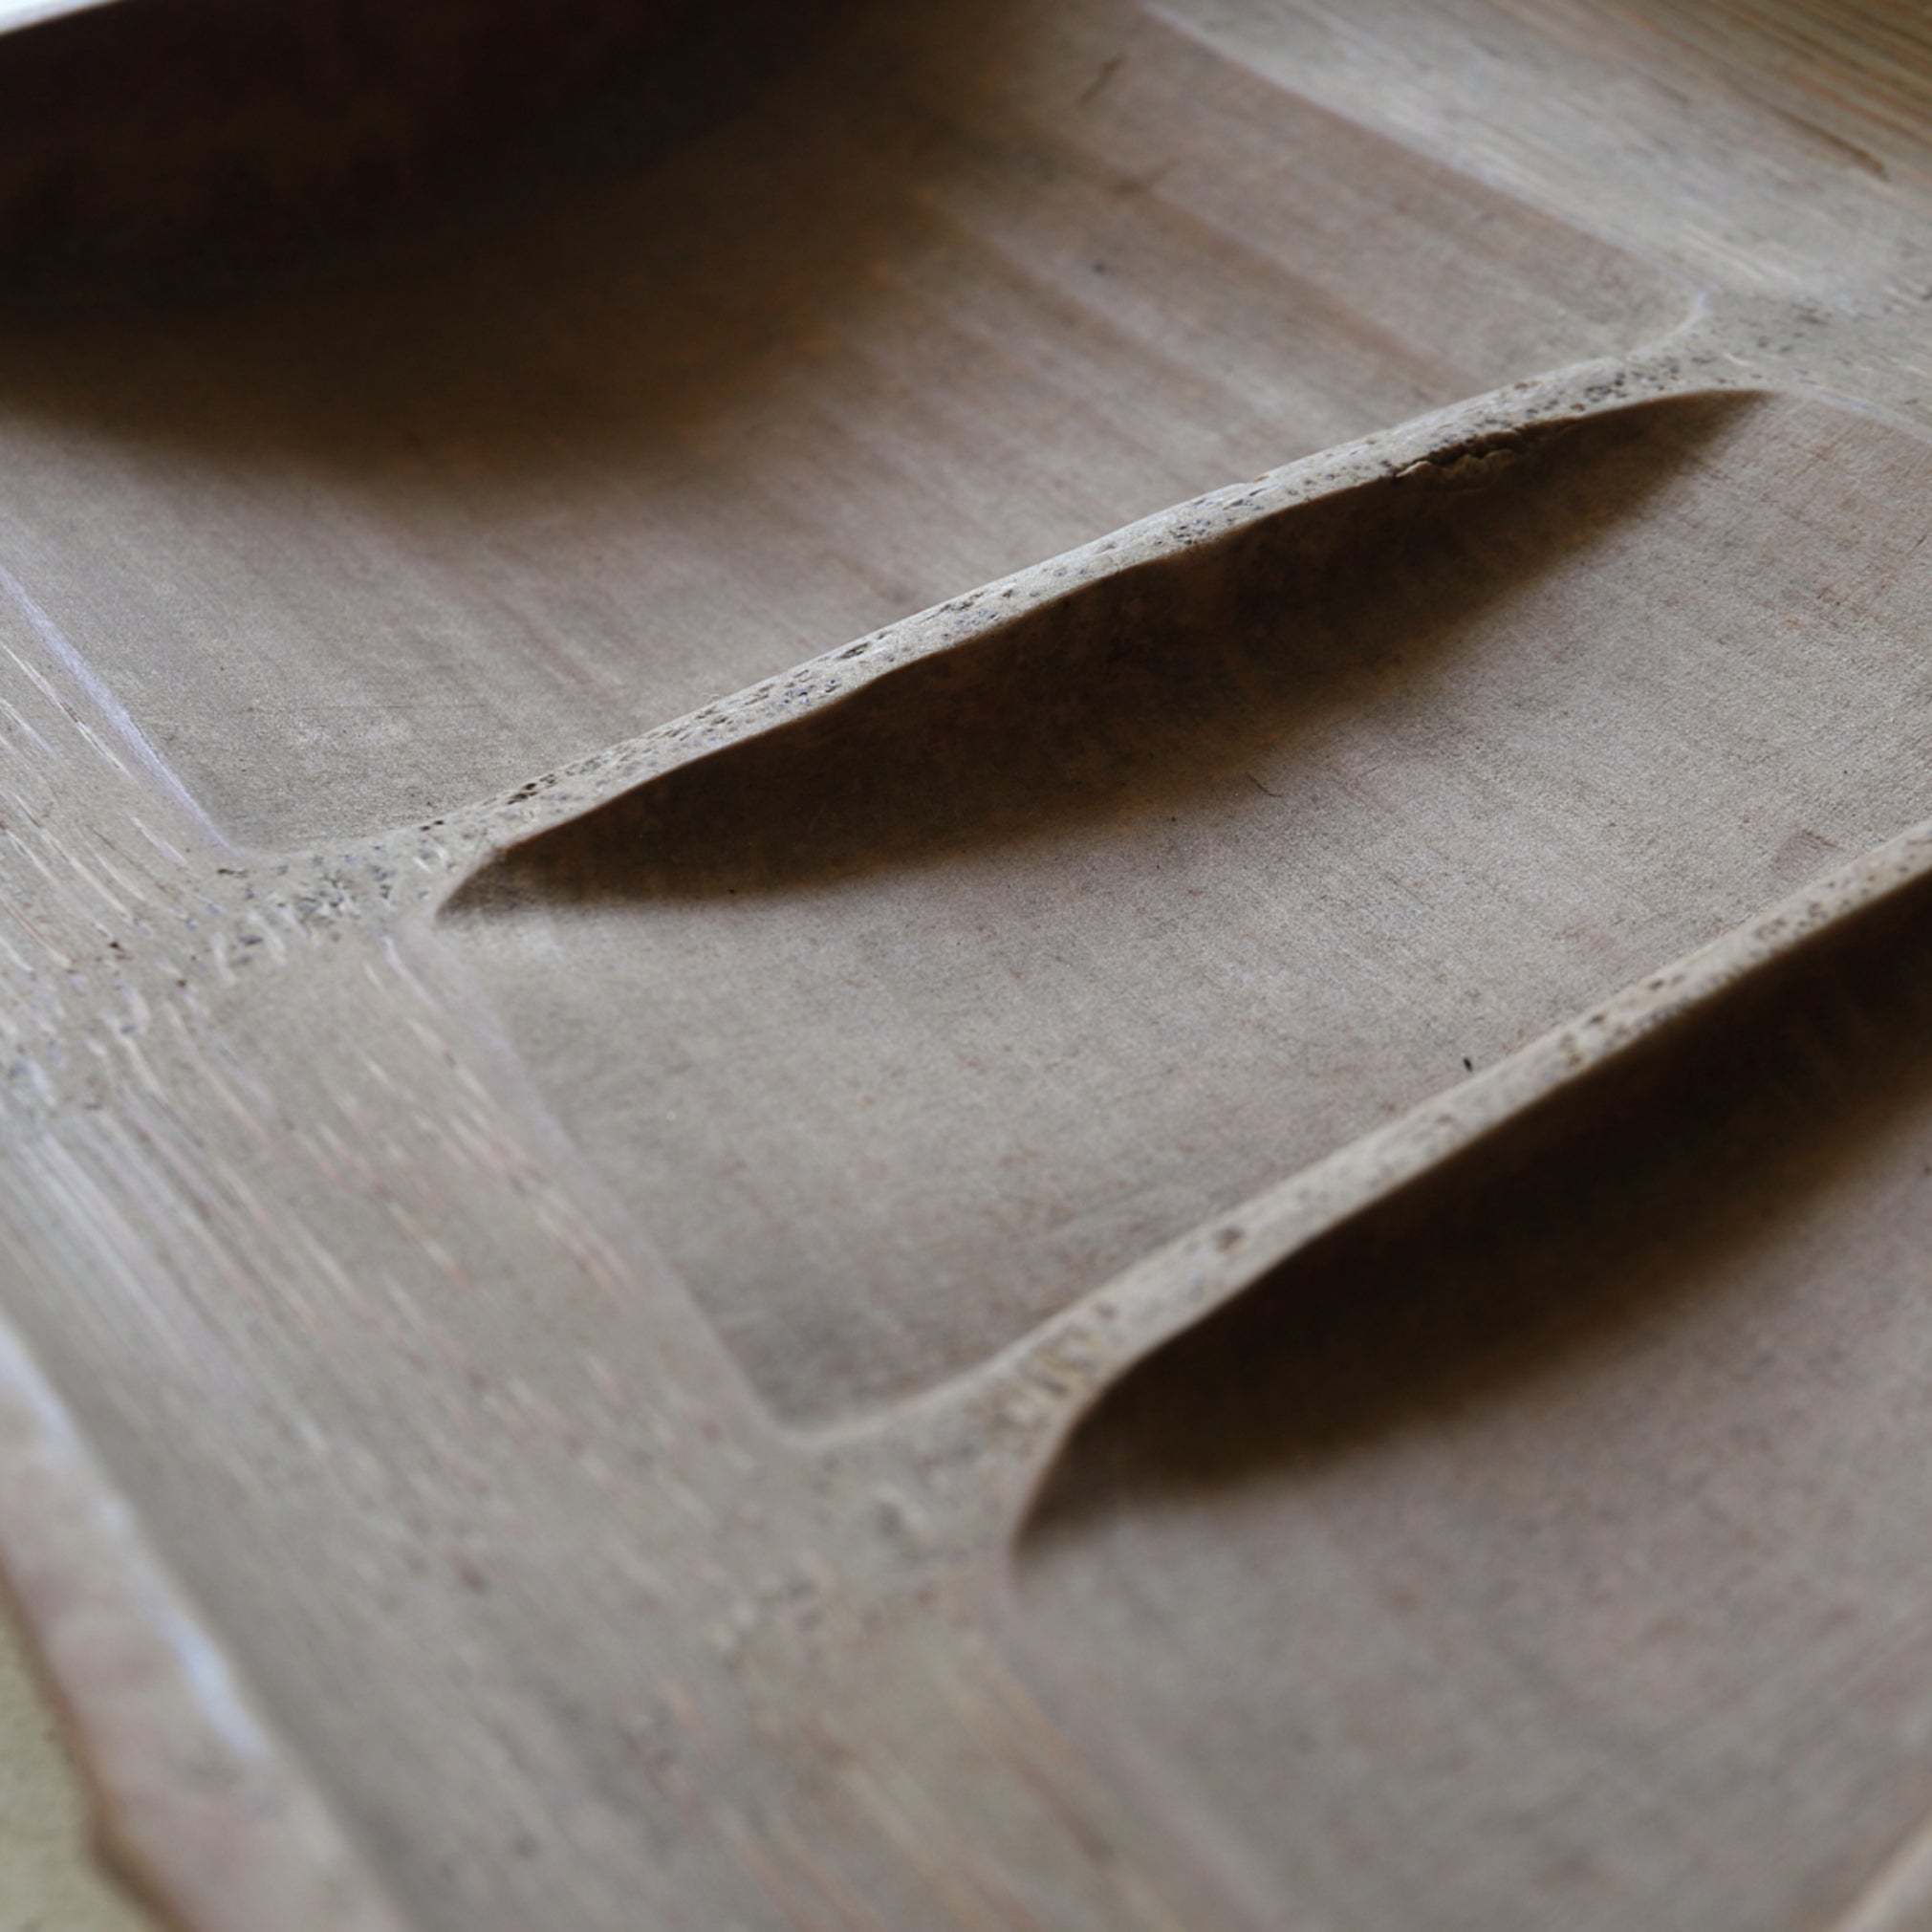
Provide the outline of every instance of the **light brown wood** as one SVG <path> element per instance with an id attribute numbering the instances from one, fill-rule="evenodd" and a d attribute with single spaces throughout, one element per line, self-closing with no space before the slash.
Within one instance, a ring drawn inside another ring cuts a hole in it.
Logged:
<path id="1" fill-rule="evenodd" d="M 0 1925 L 13 1932 L 139 1932 L 149 1921 L 94 1858 L 87 1795 L 55 1711 L 10 1617 L 0 1623 Z"/>
<path id="2" fill-rule="evenodd" d="M 1709 1928 L 1904 1932 L 1932 1915 L 1932 1556 L 1919 1498 L 1932 1149 L 1925 1074 L 1932 607 L 1932 39 L 1916 11 L 1876 5 L 926 0 L 707 22 L 451 189 L 434 167 L 395 220 L 245 256 L 192 145 L 119 250 L 47 245 L 24 142 L 0 169 L 17 294 L 0 324 L 0 1559 L 72 1720 L 117 1863 L 187 1932 L 706 1928 Z"/>

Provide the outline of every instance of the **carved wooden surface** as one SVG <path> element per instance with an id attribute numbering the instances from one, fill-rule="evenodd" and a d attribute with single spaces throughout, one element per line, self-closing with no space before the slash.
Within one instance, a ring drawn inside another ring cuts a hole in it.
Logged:
<path id="1" fill-rule="evenodd" d="M 1932 684 L 1931 35 L 1917 10 L 1868 5 L 924 1 L 823 9 L 785 43 L 670 43 L 477 184 L 278 267 L 174 287 L 128 262 L 20 275 L 0 331 L 0 1562 L 67 1712 L 118 1868 L 189 1932 L 686 1928 L 1903 1928 L 1932 1912 L 1932 1543 L 1922 1509 L 1932 1186 Z M 86 1926 L 128 1916 L 72 1854 L 78 1795 L 50 1751 L 0 1855 Z"/>

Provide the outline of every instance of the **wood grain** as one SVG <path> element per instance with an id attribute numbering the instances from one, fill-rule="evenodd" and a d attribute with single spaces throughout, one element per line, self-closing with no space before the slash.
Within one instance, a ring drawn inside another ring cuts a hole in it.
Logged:
<path id="1" fill-rule="evenodd" d="M 1916 16 L 1884 8 L 1201 0 L 922 5 L 815 13 L 797 38 L 601 94 L 475 177 L 257 273 L 36 267 L 0 334 L 0 1560 L 72 1723 L 114 1859 L 186 1932 L 762 1932 L 1704 1925 L 1903 1932 L 1932 1911 L 1920 1442 L 1928 824 L 1925 521 L 1932 239 Z"/>

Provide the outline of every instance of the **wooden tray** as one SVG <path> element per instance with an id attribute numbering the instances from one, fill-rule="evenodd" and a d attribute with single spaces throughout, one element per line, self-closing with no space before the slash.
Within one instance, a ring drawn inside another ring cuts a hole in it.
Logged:
<path id="1" fill-rule="evenodd" d="M 188 1932 L 356 1932 L 1541 1930 L 1899 1932 L 1932 1920 L 1932 28 L 1913 8 L 1774 0 L 898 2 L 668 39 L 452 187 L 261 266 L 213 219 L 57 275 L 23 252 L 0 344 L 0 1559 L 64 1710 L 119 1873 Z M 60 106 L 61 153 L 0 151 L 26 229 L 86 238 L 154 135 L 81 133 Z M 49 1768 L 0 1856 L 81 1925 L 127 1919 L 75 1865 L 73 1798 Z M 163 0 L 134 0 L 0 39 L 0 93 L 122 48 Z M 239 114 L 190 125 L 156 180 L 228 194 L 294 123 Z"/>

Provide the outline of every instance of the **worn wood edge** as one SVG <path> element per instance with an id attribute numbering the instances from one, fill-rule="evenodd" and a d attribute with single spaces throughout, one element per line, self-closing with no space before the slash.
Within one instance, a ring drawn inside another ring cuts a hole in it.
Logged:
<path id="1" fill-rule="evenodd" d="M 964 1375 L 888 1408 L 805 1438 L 834 1462 L 883 1449 L 913 1462 L 964 1546 L 975 1546 L 995 1580 L 1004 1579 L 1033 1498 L 1075 1426 L 1129 1371 L 1174 1338 L 1231 1303 L 1290 1256 L 1744 982 L 1932 872 L 1932 819 L 1902 832 L 1710 942 L 1620 990 L 1504 1058 L 1162 1247 Z M 1932 1822 L 1911 1896 L 1932 1905 Z"/>
<path id="2" fill-rule="evenodd" d="M 1475 1075 L 1168 1245 L 966 1374 L 887 1409 L 819 1433 L 815 1443 L 830 1483 L 886 1478 L 918 1494 L 952 1587 L 995 1651 L 1009 1655 L 1023 1623 L 1016 1593 L 1019 1545 L 1038 1495 L 1075 1429 L 1128 1374 L 1183 1334 L 1227 1307 L 1286 1260 L 1617 1060 L 1932 875 L 1932 819 L 1899 834 Z M 1926 1815 L 1855 1887 L 1843 1904 L 1819 1921 L 1819 1932 L 1921 1932 L 1932 1920 L 1932 1814 Z"/>
<path id="3" fill-rule="evenodd" d="M 1723 396 L 1742 402 L 1769 393 L 1751 375 L 1710 351 L 1690 352 L 1696 316 L 1645 353 L 1580 363 L 1497 390 L 1169 507 L 1088 543 L 834 648 L 684 716 L 423 825 L 391 830 L 346 848 L 337 863 L 362 872 L 373 857 L 439 876 L 418 887 L 419 900 L 437 911 L 502 854 L 598 809 L 653 778 L 833 706 L 900 668 L 990 638 L 1016 620 L 1079 595 L 1133 568 L 1178 557 L 1325 496 L 1381 481 L 1492 436 L 1557 428 L 1651 402 Z"/>
<path id="4" fill-rule="evenodd" d="M 130 1509 L 108 1483 L 58 1398 L 11 1328 L 0 1323 L 0 1570 L 72 1733 L 92 1803 L 99 1852 L 141 1899 L 166 1921 L 203 1932 L 409 1932 L 297 1766 L 256 1715 L 219 1645 L 201 1624 L 142 1537 Z"/>
<path id="5" fill-rule="evenodd" d="M 340 908 L 436 915 L 505 853 L 599 809 L 655 777 L 829 707 L 905 665 L 989 639 L 1010 624 L 1142 565 L 1175 559 L 1302 505 L 1395 476 L 1487 437 L 1556 428 L 1649 403 L 1707 398 L 1812 400 L 1924 439 L 1924 419 L 1866 392 L 1864 343 L 1837 352 L 1804 325 L 1770 334 L 1757 309 L 1704 291 L 1676 328 L 1639 351 L 1563 366 L 1170 506 L 1086 543 L 827 650 L 701 707 L 427 821 L 393 827 L 347 842 L 239 853 L 243 860 L 277 857 L 308 874 L 302 892 Z"/>

